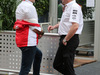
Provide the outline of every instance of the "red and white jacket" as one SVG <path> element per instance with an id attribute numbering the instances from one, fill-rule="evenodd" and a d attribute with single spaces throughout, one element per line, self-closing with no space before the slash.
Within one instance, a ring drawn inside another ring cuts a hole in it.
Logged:
<path id="1" fill-rule="evenodd" d="M 16 36 L 15 40 L 16 38 L 16 43 L 18 47 L 32 46 L 34 46 L 38 44 L 38 34 L 37 34 L 30 29 L 29 27 L 31 26 L 40 27 L 40 25 L 35 23 L 31 23 L 23 20 L 21 21 L 17 20 L 15 23 L 14 28 L 15 29 L 17 25 L 18 29 L 16 29 Z"/>
<path id="2" fill-rule="evenodd" d="M 17 6 L 16 13 L 16 18 L 17 22 L 16 20 L 14 27 L 15 29 L 17 25 L 18 27 L 20 28 L 16 29 L 16 37 L 15 37 L 16 39 L 16 43 L 18 47 L 32 46 L 36 46 L 38 43 L 38 35 L 34 32 L 32 31 L 35 29 L 39 29 L 37 30 L 41 31 L 41 28 L 39 24 L 38 23 L 38 18 L 36 10 L 34 6 L 33 7 L 33 3 L 28 0 L 27 1 L 23 1 Z"/>

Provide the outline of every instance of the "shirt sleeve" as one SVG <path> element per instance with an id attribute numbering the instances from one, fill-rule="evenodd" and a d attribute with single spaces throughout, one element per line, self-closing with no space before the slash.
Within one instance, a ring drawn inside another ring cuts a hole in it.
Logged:
<path id="1" fill-rule="evenodd" d="M 31 18 L 37 19 L 38 15 L 37 17 L 37 13 L 35 7 L 29 6 L 31 7 L 27 6 L 26 6 L 25 10 L 24 8 L 25 16 L 27 19 L 33 19 Z"/>
<path id="2" fill-rule="evenodd" d="M 80 9 L 77 7 L 72 7 L 72 8 L 69 20 L 71 22 L 75 22 L 79 24 L 80 14 Z"/>
<path id="3" fill-rule="evenodd" d="M 33 6 L 26 6 L 26 9 L 24 9 L 25 15 L 25 16 L 28 20 L 28 22 L 35 23 L 34 20 L 38 21 L 37 13 L 35 7 Z M 41 27 L 31 26 L 29 26 L 31 30 L 37 29 L 37 30 L 41 31 Z M 30 21 L 29 22 L 29 20 L 30 20 Z M 37 23 L 38 23 L 38 22 L 37 21 Z"/>

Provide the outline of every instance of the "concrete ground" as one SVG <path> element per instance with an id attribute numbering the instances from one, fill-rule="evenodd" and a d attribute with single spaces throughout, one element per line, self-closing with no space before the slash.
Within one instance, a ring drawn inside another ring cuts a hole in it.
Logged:
<path id="1" fill-rule="evenodd" d="M 100 75 L 100 62 L 94 62 L 89 64 L 88 64 L 75 68 L 76 74 L 77 75 Z"/>
<path id="2" fill-rule="evenodd" d="M 74 63 L 74 64 L 76 75 L 100 75 L 100 70 L 99 72 L 100 68 L 100 62 L 95 61 L 92 57 L 86 58 L 88 57 L 84 58 L 86 57 L 80 57 L 76 56 Z M 0 75 L 19 75 L 15 73 L 4 72 L 0 72 Z M 54 74 L 45 74 L 41 73 L 40 75 L 56 75 Z M 59 75 L 61 75 L 60 73 Z"/>
<path id="3" fill-rule="evenodd" d="M 79 67 L 75 68 L 76 75 L 100 75 L 100 62 L 92 62 L 94 63 L 90 63 Z M 16 74 L 0 74 L 1 75 L 18 75 Z M 44 74 L 47 75 L 53 75 L 51 74 Z M 43 75 L 42 73 L 41 75 Z"/>

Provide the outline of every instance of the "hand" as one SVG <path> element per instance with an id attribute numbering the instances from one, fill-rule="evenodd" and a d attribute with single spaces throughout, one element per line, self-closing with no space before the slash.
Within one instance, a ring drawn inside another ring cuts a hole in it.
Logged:
<path id="1" fill-rule="evenodd" d="M 67 40 L 66 42 L 64 38 L 63 41 L 62 41 L 65 46 L 67 45 Z"/>
<path id="2" fill-rule="evenodd" d="M 40 35 L 44 35 L 44 31 L 42 29 Z"/>
<path id="3" fill-rule="evenodd" d="M 42 39 L 40 38 L 44 35 L 38 35 L 38 39 Z"/>
<path id="4" fill-rule="evenodd" d="M 42 29 L 39 35 L 38 33 L 38 39 L 39 39 L 44 35 L 44 31 Z"/>
<path id="5" fill-rule="evenodd" d="M 49 27 L 48 25 L 48 32 L 51 32 L 49 31 L 54 29 L 54 27 L 50 25 Z"/>

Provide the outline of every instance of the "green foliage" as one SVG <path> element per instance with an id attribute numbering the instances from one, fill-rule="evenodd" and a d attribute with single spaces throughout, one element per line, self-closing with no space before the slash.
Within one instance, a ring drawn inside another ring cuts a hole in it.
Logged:
<path id="1" fill-rule="evenodd" d="M 0 20 L 2 20 L 2 29 L 5 30 L 11 30 L 13 27 L 15 20 L 15 12 L 17 0 L 0 0 L 0 5 L 1 11 Z"/>
<path id="2" fill-rule="evenodd" d="M 2 21 L 0 19 L 0 31 L 2 28 Z"/>
<path id="3" fill-rule="evenodd" d="M 49 11 L 49 0 L 39 0 L 35 2 L 34 5 L 36 8 L 37 12 L 39 16 L 43 16 L 45 14 Z"/>
<path id="4" fill-rule="evenodd" d="M 2 20 L 2 30 L 12 30 L 14 23 L 16 19 L 15 18 L 15 13 L 16 7 L 19 3 L 18 0 L 0 0 L 0 5 L 1 11 L 0 20 Z M 49 11 L 49 0 L 38 0 L 40 1 L 36 1 L 36 3 L 34 3 L 35 6 L 37 10 L 39 16 L 41 16 L 45 14 Z"/>
<path id="5" fill-rule="evenodd" d="M 93 17 L 92 12 L 93 14 L 94 8 L 90 7 L 86 7 L 86 0 L 76 0 L 76 2 L 82 6 L 82 10 L 84 19 L 92 19 Z"/>

